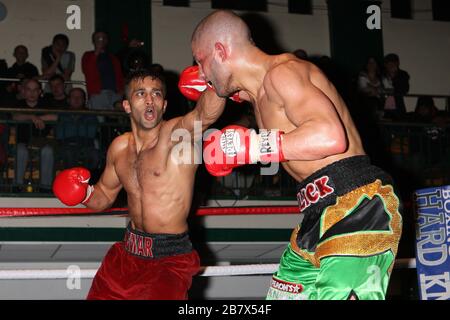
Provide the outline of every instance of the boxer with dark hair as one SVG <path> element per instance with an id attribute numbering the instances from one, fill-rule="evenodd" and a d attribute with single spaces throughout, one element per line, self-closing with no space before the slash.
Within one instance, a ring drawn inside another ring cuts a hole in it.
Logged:
<path id="1" fill-rule="evenodd" d="M 89 185 L 90 172 L 83 168 L 73 168 L 62 171 L 55 180 L 53 188 L 55 194 L 65 205 L 75 205 L 81 203 L 94 210 L 104 210 L 112 205 L 119 191 L 123 188 L 127 191 L 129 215 L 131 221 L 127 228 L 124 241 L 114 244 L 105 257 L 89 292 L 88 299 L 185 299 L 193 277 L 199 270 L 199 257 L 189 241 L 187 220 L 192 198 L 195 173 L 201 159 L 201 148 L 197 148 L 196 144 L 201 138 L 201 133 L 221 115 L 225 104 L 225 99 L 219 97 L 212 91 L 205 92 L 197 102 L 195 109 L 184 116 L 165 121 L 161 119 L 168 103 L 165 97 L 165 84 L 158 73 L 146 71 L 138 71 L 131 74 L 126 85 L 126 98 L 123 102 L 123 107 L 130 117 L 131 131 L 115 138 L 107 153 L 106 167 L 98 182 L 93 186 Z M 195 136 L 196 122 L 201 120 L 200 134 Z M 188 157 L 187 161 L 180 160 L 177 156 Z M 191 161 L 195 156 L 200 157 L 199 161 Z M 184 148 L 178 148 L 182 143 Z"/>
<path id="2" fill-rule="evenodd" d="M 228 175 L 236 166 L 259 162 L 282 162 L 283 167 L 298 183 L 298 198 L 300 210 L 304 215 L 302 223 L 294 230 L 291 241 L 281 259 L 279 270 L 274 274 L 268 294 L 268 299 L 384 299 L 396 255 L 402 227 L 402 219 L 399 212 L 400 202 L 394 191 L 392 179 L 382 170 L 372 165 L 364 150 L 359 136 L 345 103 L 333 85 L 319 69 L 308 61 L 299 59 L 292 54 L 268 55 L 254 45 L 249 28 L 241 18 L 232 12 L 223 10 L 213 12 L 199 23 L 193 34 L 191 44 L 193 55 L 199 67 L 200 79 L 211 84 L 220 97 L 237 96 L 241 99 L 252 103 L 260 133 L 237 126 L 228 127 L 211 135 L 207 140 L 204 151 L 204 161 L 209 172 L 216 176 Z"/>

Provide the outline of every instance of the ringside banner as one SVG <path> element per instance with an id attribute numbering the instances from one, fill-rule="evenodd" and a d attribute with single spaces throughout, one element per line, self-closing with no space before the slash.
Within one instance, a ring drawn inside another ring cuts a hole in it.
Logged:
<path id="1" fill-rule="evenodd" d="M 417 190 L 415 193 L 416 207 L 416 261 L 418 277 L 419 291 L 421 300 L 450 300 L 450 192 L 450 185 Z"/>

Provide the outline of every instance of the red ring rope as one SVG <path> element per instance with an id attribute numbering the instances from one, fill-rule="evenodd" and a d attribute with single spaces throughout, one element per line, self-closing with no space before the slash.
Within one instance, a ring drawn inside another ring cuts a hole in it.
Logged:
<path id="1" fill-rule="evenodd" d="M 113 208 L 99 212 L 86 208 L 0 208 L 0 217 L 21 217 L 44 216 L 57 216 L 80 215 L 124 215 L 128 214 L 128 208 Z M 224 215 L 250 215 L 261 214 L 265 215 L 268 214 L 298 214 L 299 210 L 297 206 L 275 206 L 257 207 L 219 207 L 199 208 L 196 213 L 197 216 Z"/>

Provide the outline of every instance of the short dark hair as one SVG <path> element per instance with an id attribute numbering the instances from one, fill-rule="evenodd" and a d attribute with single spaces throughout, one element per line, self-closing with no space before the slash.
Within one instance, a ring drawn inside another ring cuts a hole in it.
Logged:
<path id="1" fill-rule="evenodd" d="M 17 45 L 14 49 L 14 51 L 13 51 L 15 55 L 15 52 L 19 49 L 23 49 L 27 51 L 27 55 L 28 53 L 28 48 L 24 45 Z"/>
<path id="2" fill-rule="evenodd" d="M 385 56 L 384 61 L 386 63 L 392 62 L 399 63 L 399 57 L 398 55 L 394 53 L 390 53 Z"/>
<path id="3" fill-rule="evenodd" d="M 68 98 L 69 97 L 70 97 L 72 93 L 73 92 L 78 91 L 82 93 L 85 101 L 86 101 L 86 93 L 83 89 L 78 87 L 76 87 L 72 88 L 69 92 Z"/>
<path id="4" fill-rule="evenodd" d="M 21 81 L 21 85 L 24 87 L 25 86 L 30 82 L 35 82 L 39 87 L 39 89 L 42 89 L 42 85 L 41 84 L 37 79 L 33 78 L 23 78 Z"/>
<path id="5" fill-rule="evenodd" d="M 125 99 L 129 100 L 129 91 L 131 82 L 137 80 L 143 80 L 148 77 L 160 80 L 162 84 L 162 88 L 164 97 L 166 96 L 166 84 L 164 76 L 162 73 L 158 72 L 153 69 L 139 69 L 137 70 L 129 73 L 126 78 L 125 83 Z"/>
<path id="6" fill-rule="evenodd" d="M 63 76 L 59 74 L 57 74 L 53 75 L 53 76 L 49 78 L 49 82 L 54 82 L 52 81 L 58 80 L 62 81 L 64 84 L 65 80 Z"/>
<path id="7" fill-rule="evenodd" d="M 99 29 L 99 30 L 94 31 L 91 36 L 91 41 L 94 42 L 94 38 L 96 34 L 100 33 L 104 33 L 109 39 L 109 36 L 107 32 L 103 30 Z"/>
<path id="8" fill-rule="evenodd" d="M 53 38 L 52 43 L 54 43 L 59 40 L 61 40 L 65 42 L 68 47 L 69 43 L 69 38 L 64 34 L 56 34 Z"/>

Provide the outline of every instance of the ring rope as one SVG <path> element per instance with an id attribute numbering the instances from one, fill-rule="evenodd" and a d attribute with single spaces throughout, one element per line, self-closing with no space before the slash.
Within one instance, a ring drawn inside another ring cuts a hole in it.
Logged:
<path id="1" fill-rule="evenodd" d="M 0 280 L 27 280 L 60 279 L 66 279 L 70 277 L 78 277 L 82 279 L 93 279 L 98 269 L 80 269 L 79 274 L 78 272 L 74 273 L 73 270 L 69 271 L 69 269 L 9 269 L 7 270 L 0 270 Z M 202 267 L 198 276 L 208 277 L 227 276 L 258 275 L 269 275 L 278 270 L 279 264 L 249 264 L 247 265 L 217 266 L 210 266 Z M 416 260 L 412 258 L 407 259 L 397 259 L 394 268 L 416 268 Z"/>
<path id="2" fill-rule="evenodd" d="M 124 215 L 128 214 L 128 208 L 113 208 L 99 212 L 88 208 L 0 208 L 0 217 L 21 217 L 44 216 L 56 216 L 79 215 Z M 196 212 L 196 216 L 223 215 L 252 215 L 271 214 L 269 215 L 278 214 L 299 214 L 299 208 L 296 206 L 265 206 L 263 207 L 253 206 L 251 207 L 207 207 L 199 208 Z"/>

